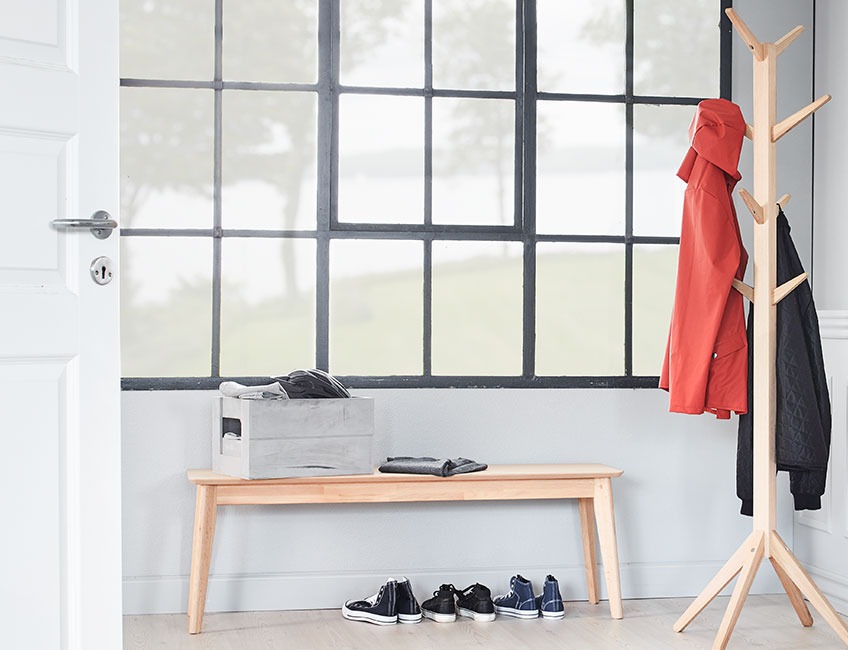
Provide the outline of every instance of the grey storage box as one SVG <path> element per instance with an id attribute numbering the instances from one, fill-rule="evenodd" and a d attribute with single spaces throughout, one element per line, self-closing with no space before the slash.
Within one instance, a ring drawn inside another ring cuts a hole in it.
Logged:
<path id="1" fill-rule="evenodd" d="M 255 400 L 221 397 L 214 400 L 212 442 L 213 472 L 250 479 L 373 473 L 372 444 L 374 428 L 374 398 L 264 400 Z M 241 437 L 224 436 L 229 432 Z"/>

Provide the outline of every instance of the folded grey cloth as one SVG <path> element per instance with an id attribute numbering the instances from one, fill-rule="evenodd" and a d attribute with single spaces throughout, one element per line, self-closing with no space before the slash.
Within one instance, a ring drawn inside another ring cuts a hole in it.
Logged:
<path id="1" fill-rule="evenodd" d="M 430 457 L 389 457 L 379 468 L 379 472 L 391 473 L 429 474 L 444 477 L 459 474 L 485 470 L 488 465 L 464 458 L 446 459 L 438 459 Z"/>

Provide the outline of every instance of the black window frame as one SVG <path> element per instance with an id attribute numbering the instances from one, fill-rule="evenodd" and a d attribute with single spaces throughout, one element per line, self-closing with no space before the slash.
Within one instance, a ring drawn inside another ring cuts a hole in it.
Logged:
<path id="1" fill-rule="evenodd" d="M 432 0 L 425 0 L 425 71 L 423 88 L 345 86 L 339 82 L 340 0 L 318 0 L 318 79 L 316 83 L 276 83 L 225 81 L 222 76 L 223 0 L 210 0 L 215 6 L 214 79 L 209 81 L 121 78 L 121 87 L 210 89 L 214 92 L 213 201 L 213 227 L 209 229 L 129 228 L 121 230 L 121 237 L 199 237 L 212 239 L 212 343 L 209 377 L 124 377 L 120 383 L 123 390 L 214 389 L 225 379 L 249 383 L 268 378 L 221 376 L 221 255 L 223 238 L 306 238 L 316 240 L 316 367 L 329 371 L 329 241 L 352 239 L 417 240 L 423 243 L 423 374 L 407 376 L 337 376 L 350 388 L 656 388 L 658 377 L 632 375 L 633 320 L 633 251 L 636 244 L 678 245 L 679 237 L 633 235 L 633 139 L 634 105 L 697 105 L 703 97 L 634 95 L 634 0 L 626 0 L 625 93 L 615 95 L 539 92 L 536 83 L 536 0 L 516 0 L 516 91 L 455 90 L 432 87 Z M 263 230 L 223 228 L 221 206 L 222 168 L 222 95 L 227 89 L 314 92 L 318 98 L 317 163 L 318 185 L 316 230 Z M 521 242 L 523 246 L 523 367 L 521 376 L 445 376 L 432 374 L 432 242 L 442 240 L 468 240 Z M 616 103 L 625 106 L 625 230 L 623 235 L 567 235 L 537 234 L 535 221 L 536 101 Z M 611 376 L 539 376 L 535 375 L 536 244 L 540 242 L 614 243 L 624 246 L 624 374 Z M 419 224 L 385 224 L 340 222 L 338 218 L 338 133 L 339 97 L 344 94 L 410 96 L 425 98 L 424 221 Z M 475 98 L 507 98 L 515 101 L 515 215 L 513 225 L 489 226 L 434 224 L 432 220 L 432 102 L 434 97 Z M 732 29 L 724 10 L 732 5 L 732 0 L 720 0 L 720 97 L 731 99 Z"/>

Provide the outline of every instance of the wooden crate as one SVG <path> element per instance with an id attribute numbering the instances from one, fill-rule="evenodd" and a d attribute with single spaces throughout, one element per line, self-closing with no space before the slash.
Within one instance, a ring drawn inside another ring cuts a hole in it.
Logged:
<path id="1" fill-rule="evenodd" d="M 374 428 L 374 405 L 371 398 L 268 400 L 249 400 L 223 397 L 214 399 L 212 443 L 213 472 L 251 479 L 360 474 L 373 472 L 372 443 Z M 226 432 L 239 433 L 241 437 L 236 440 L 223 437 Z"/>

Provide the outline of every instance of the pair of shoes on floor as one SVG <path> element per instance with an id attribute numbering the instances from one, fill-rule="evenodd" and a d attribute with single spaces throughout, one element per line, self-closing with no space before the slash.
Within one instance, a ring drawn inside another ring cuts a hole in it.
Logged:
<path id="1" fill-rule="evenodd" d="M 514 575 L 510 581 L 510 592 L 494 599 L 495 610 L 498 615 L 508 616 L 523 619 L 534 619 L 541 616 L 547 619 L 562 619 L 564 615 L 564 606 L 557 580 L 551 574 L 546 577 L 542 594 L 535 597 L 531 582 L 520 575 Z"/>
<path id="2" fill-rule="evenodd" d="M 476 583 L 461 591 L 457 590 L 452 584 L 444 584 L 435 592 L 433 597 L 425 601 L 421 605 L 423 616 L 438 623 L 455 622 L 457 615 L 470 618 L 476 621 L 486 622 L 495 620 L 495 610 L 490 591 L 486 586 Z"/>
<path id="3" fill-rule="evenodd" d="M 350 620 L 366 622 L 379 625 L 392 625 L 398 623 L 419 623 L 422 619 L 422 611 L 413 593 L 409 580 L 405 577 L 398 580 L 391 578 L 379 589 L 378 593 L 361 600 L 350 600 L 345 603 L 342 609 L 343 618 Z"/>

